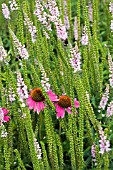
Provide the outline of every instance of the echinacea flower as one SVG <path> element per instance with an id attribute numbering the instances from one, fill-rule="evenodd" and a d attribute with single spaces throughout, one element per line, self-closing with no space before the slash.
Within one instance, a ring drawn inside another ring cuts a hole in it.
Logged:
<path id="1" fill-rule="evenodd" d="M 57 116 L 57 118 L 61 118 L 59 117 L 64 118 L 65 112 L 66 110 L 70 115 L 72 113 L 71 109 L 72 107 L 71 105 L 71 101 L 70 97 L 69 97 L 65 95 L 64 96 L 60 96 L 57 104 L 55 104 L 56 108 Z M 77 109 L 79 106 L 79 101 L 77 101 L 76 97 L 74 100 L 74 104 Z"/>
<path id="2" fill-rule="evenodd" d="M 8 116 L 6 116 L 9 112 L 10 111 L 4 108 L 0 108 L 0 124 L 2 124 L 4 122 L 8 122 L 10 117 Z"/>
<path id="3" fill-rule="evenodd" d="M 34 109 L 34 112 L 38 112 L 36 113 L 40 114 L 38 113 L 42 110 L 43 111 L 45 107 L 45 103 L 43 102 L 45 102 L 45 98 L 42 92 L 41 88 L 33 88 L 35 89 L 31 90 L 30 94 L 27 100 L 27 104 L 30 110 Z M 47 92 L 48 96 L 52 102 L 57 101 L 58 101 L 57 96 L 50 90 Z"/>

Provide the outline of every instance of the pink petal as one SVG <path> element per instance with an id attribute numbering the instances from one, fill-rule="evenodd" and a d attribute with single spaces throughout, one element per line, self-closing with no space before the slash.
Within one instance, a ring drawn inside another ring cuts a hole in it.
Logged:
<path id="1" fill-rule="evenodd" d="M 35 102 L 35 103 L 33 108 L 35 113 L 37 111 L 38 103 Z"/>
<path id="2" fill-rule="evenodd" d="M 27 105 L 28 105 L 30 110 L 34 108 L 36 103 L 30 96 L 26 101 Z"/>
<path id="3" fill-rule="evenodd" d="M 37 111 L 38 115 L 39 113 L 42 109 L 43 111 L 45 106 L 43 102 L 37 102 L 36 107 L 35 105 L 34 111 L 38 110 Z"/>
<path id="4" fill-rule="evenodd" d="M 9 116 L 4 116 L 4 122 L 8 122 L 10 118 Z"/>
<path id="5" fill-rule="evenodd" d="M 4 114 L 5 115 L 9 113 L 9 110 L 8 110 L 4 108 L 2 108 L 2 110 Z"/>
<path id="6" fill-rule="evenodd" d="M 47 93 L 51 101 L 54 102 L 59 100 L 56 94 L 54 93 L 53 93 L 50 89 Z"/>
<path id="7" fill-rule="evenodd" d="M 69 107 L 65 109 L 69 114 L 72 114 L 71 107 Z"/>
<path id="8" fill-rule="evenodd" d="M 79 108 L 80 106 L 79 101 L 77 101 L 76 97 L 74 100 L 74 104 L 76 108 Z"/>
<path id="9" fill-rule="evenodd" d="M 60 118 L 64 118 L 65 113 L 65 109 L 61 107 L 57 104 L 56 105 L 56 111 L 57 113 L 56 117 L 58 118 L 62 117 Z"/>
<path id="10" fill-rule="evenodd" d="M 27 100 L 26 101 L 27 104 L 29 105 L 30 102 L 31 104 L 32 98 L 29 96 Z"/>
<path id="11" fill-rule="evenodd" d="M 45 107 L 45 104 L 42 102 L 40 102 L 40 109 L 43 111 Z"/>

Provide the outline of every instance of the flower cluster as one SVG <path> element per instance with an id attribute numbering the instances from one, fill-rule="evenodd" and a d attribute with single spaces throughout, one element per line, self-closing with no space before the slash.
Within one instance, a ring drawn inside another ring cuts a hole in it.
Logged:
<path id="1" fill-rule="evenodd" d="M 10 12 L 7 5 L 4 3 L 2 5 L 2 12 L 4 16 L 5 19 L 10 19 Z"/>
<path id="2" fill-rule="evenodd" d="M 28 55 L 27 48 L 26 50 L 25 45 L 22 45 L 21 42 L 20 43 L 13 31 L 10 29 L 10 32 L 11 34 L 15 45 L 21 58 L 24 59 L 28 59 L 29 56 Z"/>
<path id="3" fill-rule="evenodd" d="M 80 68 L 81 62 L 80 63 L 81 58 L 80 53 L 78 47 L 76 43 L 75 47 L 70 49 L 71 55 L 72 57 L 70 59 L 70 63 L 72 67 L 74 70 L 74 72 L 80 71 L 82 69 Z"/>
<path id="4" fill-rule="evenodd" d="M 46 18 L 48 17 L 46 12 L 44 11 L 44 7 L 41 3 L 40 1 L 36 0 L 36 10 L 34 11 L 34 15 L 36 15 L 38 19 L 42 24 L 43 25 L 45 26 L 47 30 L 51 31 L 52 29 L 51 30 L 51 25 L 49 19 Z M 43 31 L 47 39 L 48 37 L 49 39 L 49 35 L 48 34 L 45 30 Z"/>
<path id="5" fill-rule="evenodd" d="M 111 24 L 110 27 L 112 33 L 113 31 L 113 20 L 111 20 Z"/>
<path id="6" fill-rule="evenodd" d="M 13 1 L 9 1 L 11 11 L 13 11 L 18 10 L 18 6 L 16 2 L 16 0 L 11 0 Z"/>
<path id="7" fill-rule="evenodd" d="M 110 54 L 111 53 L 108 53 L 108 57 L 109 71 L 109 78 L 110 86 L 113 87 L 113 65 L 112 58 Z"/>
<path id="8" fill-rule="evenodd" d="M 78 39 L 78 28 L 77 17 L 75 15 L 74 22 L 74 36 L 76 42 Z"/>
<path id="9" fill-rule="evenodd" d="M 92 158 L 92 160 L 96 165 L 96 145 L 94 143 L 91 147 L 91 152 L 93 160 Z"/>
<path id="10" fill-rule="evenodd" d="M 37 156 L 38 159 L 42 159 L 41 155 L 42 155 L 41 149 L 39 145 L 39 143 L 38 143 L 36 138 L 34 138 L 34 143 L 35 149 Z"/>
<path id="11" fill-rule="evenodd" d="M 4 108 L 0 108 L 0 124 L 2 124 L 4 122 L 8 122 L 10 118 L 9 116 L 6 116 L 9 112 L 10 111 Z"/>
<path id="12" fill-rule="evenodd" d="M 90 2 L 88 3 L 88 7 L 89 19 L 92 23 L 93 21 L 93 12 L 92 3 Z"/>
<path id="13" fill-rule="evenodd" d="M 81 44 L 85 46 L 86 45 L 88 45 L 88 37 L 87 28 L 88 27 L 84 26 L 82 35 L 81 40 Z"/>
<path id="14" fill-rule="evenodd" d="M 41 70 L 42 76 L 41 81 L 42 85 L 46 92 L 50 90 L 49 77 L 48 79 L 45 71 L 43 67 L 41 65 Z"/>
<path id="15" fill-rule="evenodd" d="M 109 10 L 113 16 L 113 2 L 110 2 L 109 5 Z"/>
<path id="16" fill-rule="evenodd" d="M 61 19 L 59 19 L 60 16 L 57 5 L 55 0 L 52 1 L 50 0 L 48 2 L 48 8 L 51 15 L 48 15 L 50 21 L 54 23 L 56 27 L 57 37 L 62 40 L 66 40 L 67 38 L 67 34 L 65 25 L 63 25 Z"/>
<path id="17" fill-rule="evenodd" d="M 58 8 L 55 0 L 48 0 L 47 3 L 46 7 L 48 8 L 51 15 L 55 17 L 55 16 L 58 17 L 60 16 Z"/>
<path id="18" fill-rule="evenodd" d="M 106 88 L 104 94 L 102 95 L 102 99 L 101 100 L 98 108 L 99 108 L 98 112 L 100 112 L 100 109 L 104 110 L 108 101 L 109 97 L 109 85 L 107 83 Z"/>
<path id="19" fill-rule="evenodd" d="M 11 88 L 10 86 L 9 93 L 9 101 L 11 102 L 16 100 L 15 97 L 16 96 L 13 92 L 12 86 Z"/>
<path id="20" fill-rule="evenodd" d="M 38 18 L 38 19 L 49 31 L 53 30 L 51 28 L 51 24 L 49 23 L 53 22 L 55 24 L 56 28 L 57 35 L 59 39 L 64 40 L 68 39 L 67 38 L 67 34 L 66 29 L 64 24 L 63 26 L 61 19 L 59 19 L 59 13 L 58 8 L 56 4 L 56 2 L 57 1 L 53 0 L 54 1 L 48 0 L 47 5 L 46 3 L 45 7 L 47 11 L 48 9 L 49 13 L 47 13 L 44 11 L 44 7 L 42 5 L 39 1 L 36 1 L 36 11 L 35 9 L 34 13 Z M 45 36 L 47 34 L 46 32 Z"/>
<path id="21" fill-rule="evenodd" d="M 106 117 L 109 117 L 113 115 L 113 101 L 111 101 L 108 106 L 107 108 L 107 112 Z"/>
<path id="22" fill-rule="evenodd" d="M 64 22 L 66 30 L 69 30 L 70 26 L 70 25 L 67 13 L 67 4 L 66 0 L 64 0 Z"/>
<path id="23" fill-rule="evenodd" d="M 19 101 L 23 102 L 22 103 L 22 106 L 25 107 L 24 100 L 28 98 L 27 86 L 25 84 L 22 77 L 20 72 L 17 72 L 17 92 L 19 96 Z"/>
<path id="24" fill-rule="evenodd" d="M 51 102 L 53 102 L 56 108 L 57 116 L 57 118 L 61 118 L 59 117 L 63 118 L 65 114 L 65 110 L 66 111 L 70 114 L 72 113 L 71 108 L 72 108 L 71 104 L 71 100 L 69 96 L 63 95 L 58 98 L 56 94 L 54 94 L 50 89 L 47 93 L 48 96 Z M 37 112 L 39 115 L 39 112 L 42 110 L 43 111 L 46 105 L 45 102 L 46 100 L 42 92 L 41 88 L 33 88 L 35 89 L 31 90 L 30 95 L 27 100 L 27 102 L 26 100 L 28 106 L 30 110 L 33 109 L 34 109 L 34 112 Z M 79 103 L 75 97 L 74 102 L 74 104 L 76 108 L 79 108 Z"/>
<path id="25" fill-rule="evenodd" d="M 24 24 L 28 26 L 28 29 L 31 35 L 32 40 L 33 44 L 36 40 L 36 34 L 37 30 L 36 32 L 36 26 L 33 26 L 33 21 L 32 23 L 25 12 L 24 14 Z"/>
<path id="26" fill-rule="evenodd" d="M 1 135 L 2 138 L 6 138 L 8 134 L 5 128 L 6 127 L 2 128 Z"/>
<path id="27" fill-rule="evenodd" d="M 111 149 L 110 148 L 110 144 L 109 140 L 106 140 L 107 137 L 104 135 L 104 130 L 103 132 L 102 126 L 99 130 L 100 139 L 99 142 L 100 149 L 99 153 L 104 154 L 105 152 L 109 152 Z"/>
<path id="28" fill-rule="evenodd" d="M 3 46 L 1 44 L 0 47 L 0 62 L 4 62 L 2 61 L 6 62 L 7 53 L 6 52 Z"/>
<path id="29" fill-rule="evenodd" d="M 113 18 L 113 2 L 110 2 L 109 5 L 109 10 Z M 113 19 L 111 19 L 111 23 L 110 28 L 113 33 Z"/>

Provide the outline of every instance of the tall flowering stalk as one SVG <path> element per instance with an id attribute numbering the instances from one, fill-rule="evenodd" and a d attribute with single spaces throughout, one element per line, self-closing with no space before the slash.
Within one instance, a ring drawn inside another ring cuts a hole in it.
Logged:
<path id="1" fill-rule="evenodd" d="M 78 39 L 78 28 L 77 17 L 75 15 L 74 22 L 74 37 L 77 42 Z"/>
<path id="2" fill-rule="evenodd" d="M 77 44 L 76 44 L 74 48 L 70 48 L 71 55 L 70 62 L 71 65 L 74 70 L 74 73 L 81 70 L 81 60 L 80 62 L 81 58 L 81 57 Z"/>
<path id="3" fill-rule="evenodd" d="M 17 92 L 19 96 L 19 99 L 22 104 L 23 107 L 25 107 L 25 103 L 24 100 L 28 98 L 27 86 L 25 84 L 22 77 L 20 72 L 17 72 Z"/>
<path id="4" fill-rule="evenodd" d="M 41 65 L 40 67 L 42 75 L 41 80 L 42 85 L 46 92 L 50 90 L 50 88 L 49 77 L 48 79 L 45 71 L 43 67 Z"/>
<path id="5" fill-rule="evenodd" d="M 113 101 L 111 101 L 108 105 L 107 110 L 106 117 L 109 117 L 113 115 Z"/>
<path id="6" fill-rule="evenodd" d="M 13 88 L 11 86 L 9 89 L 9 100 L 11 103 L 16 100 L 15 97 L 16 96 L 13 91 Z"/>
<path id="7" fill-rule="evenodd" d="M 66 0 L 64 0 L 64 22 L 66 30 L 69 30 L 70 29 L 70 25 L 69 20 L 67 13 L 68 13 L 67 10 L 67 4 Z"/>
<path id="8" fill-rule="evenodd" d="M 93 22 L 93 12 L 92 3 L 90 1 L 88 4 L 88 8 L 89 18 L 90 22 Z"/>
<path id="9" fill-rule="evenodd" d="M 109 97 L 109 85 L 107 85 L 105 91 L 102 96 L 98 109 L 99 109 L 98 111 L 100 112 L 100 109 L 104 110 L 105 110 L 105 108 L 107 104 Z"/>
<path id="10" fill-rule="evenodd" d="M 36 138 L 34 136 L 34 143 L 35 149 L 37 156 L 38 159 L 42 159 L 42 154 L 41 149 L 38 142 Z"/>
<path id="11" fill-rule="evenodd" d="M 8 134 L 4 125 L 3 123 L 1 126 L 1 136 L 2 138 L 6 138 Z"/>
<path id="12" fill-rule="evenodd" d="M 19 54 L 22 59 L 26 59 L 27 60 L 29 56 L 26 48 L 25 49 L 25 45 L 22 45 L 20 41 L 19 43 L 19 41 L 14 33 L 10 28 L 9 30 L 11 35 L 13 39 L 15 47 L 17 48 Z"/>
<path id="13" fill-rule="evenodd" d="M 112 58 L 109 52 L 108 53 L 108 57 L 109 71 L 109 78 L 110 86 L 113 87 L 113 65 Z"/>
<path id="14" fill-rule="evenodd" d="M 105 140 L 107 139 L 107 136 L 104 135 L 104 132 L 102 128 L 100 128 L 99 131 L 100 138 L 99 143 L 100 149 L 99 153 L 104 154 L 105 152 L 109 152 L 111 149 L 110 148 L 110 144 L 109 140 Z"/>
<path id="15" fill-rule="evenodd" d="M 7 60 L 7 54 L 3 46 L 0 44 L 0 62 L 6 62 Z"/>
<path id="16" fill-rule="evenodd" d="M 31 35 L 32 42 L 34 43 L 36 40 L 36 34 L 37 30 L 36 32 L 36 26 L 33 26 L 33 22 L 31 22 L 30 17 L 29 19 L 27 15 L 24 11 L 24 23 L 28 28 L 29 31 Z"/>
<path id="17" fill-rule="evenodd" d="M 109 5 L 109 10 L 113 18 L 113 2 L 110 2 Z M 113 19 L 111 19 L 111 21 L 110 28 L 113 33 Z"/>
<path id="18" fill-rule="evenodd" d="M 81 44 L 85 46 L 88 45 L 88 36 L 86 24 L 83 28 L 83 30 L 81 40 Z"/>
<path id="19" fill-rule="evenodd" d="M 94 143 L 91 147 L 92 160 L 95 164 L 96 166 L 96 145 Z"/>

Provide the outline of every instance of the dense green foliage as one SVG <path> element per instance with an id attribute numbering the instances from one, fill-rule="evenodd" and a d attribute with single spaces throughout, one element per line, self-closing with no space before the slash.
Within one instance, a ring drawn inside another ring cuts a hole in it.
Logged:
<path id="1" fill-rule="evenodd" d="M 108 104 L 113 100 L 113 88 L 109 84 L 109 72 L 108 53 L 112 58 L 113 52 L 113 33 L 110 29 L 110 27 L 112 16 L 109 10 L 109 5 L 110 1 L 106 0 L 92 0 L 93 16 L 93 21 L 89 21 L 88 8 L 88 0 L 67 0 L 67 14 L 69 19 L 70 27 L 68 31 L 68 43 L 58 38 L 57 35 L 55 26 L 52 22 L 52 31 L 48 31 L 46 27 L 42 24 L 34 14 L 35 6 L 35 0 L 15 0 L 18 5 L 18 9 L 14 11 L 10 11 L 10 19 L 5 19 L 2 13 L 2 6 L 3 0 L 0 0 L 0 37 L 0 45 L 3 46 L 7 53 L 7 62 L 0 61 L 0 108 L 7 108 L 9 111 L 10 121 L 5 123 L 0 128 L 0 133 L 2 133 L 4 127 L 9 135 L 5 137 L 0 136 L 0 170 L 26 170 L 52 170 L 101 170 L 113 170 L 113 122 L 112 124 L 113 116 L 107 117 L 107 106 L 99 112 L 99 106 L 102 96 L 105 91 L 106 86 L 110 88 Z M 28 92 L 35 87 L 39 87 L 41 88 L 46 100 L 46 108 L 38 114 L 32 110 L 29 110 L 27 104 L 23 107 L 17 91 L 17 71 L 21 72 L 25 85 L 27 86 Z M 58 96 L 60 96 L 64 93 L 72 99 L 72 114 L 65 113 L 65 117 L 57 119 L 55 107 L 48 97 L 44 88 L 41 83 L 42 73 L 42 67 L 43 67 L 50 84 L 53 92 Z M 74 47 L 77 43 L 81 56 L 81 70 L 76 72 L 72 69 L 70 62 L 71 55 L 70 50 L 70 46 Z M 102 127 L 105 135 L 110 142 L 110 152 L 99 153 L 100 149 L 99 142 L 100 138 L 99 131 L 99 127 Z M 20 57 L 14 41 L 12 32 L 14 33 L 23 46 L 24 44 L 29 54 L 29 56 L 27 60 Z M 37 37 L 35 42 L 33 44 L 28 27 L 24 23 L 24 13 L 26 13 L 35 26 L 37 31 L 36 35 Z M 85 24 L 87 28 L 88 40 L 88 45 L 82 45 L 81 42 L 82 31 Z M 64 0 L 56 0 L 57 5 L 59 8 L 62 23 L 64 23 Z M 34 137 L 38 142 L 42 151 L 41 159 L 38 159 L 34 143 Z M 77 15 L 78 27 L 78 40 L 75 42 L 74 35 L 74 19 Z M 95 143 L 96 164 L 92 161 L 91 146 Z M 12 87 L 16 100 L 11 102 L 8 97 L 10 93 L 11 87 Z M 75 114 L 74 98 L 78 99 L 80 106 Z M 49 39 L 46 38 L 44 31 L 48 32 Z M 8 0 L 4 2 L 9 6 Z M 46 4 L 46 0 L 42 2 Z"/>

